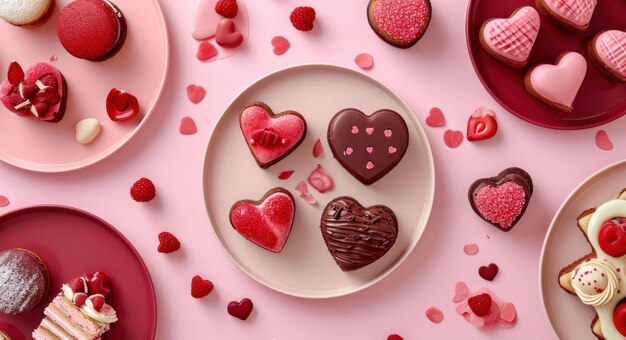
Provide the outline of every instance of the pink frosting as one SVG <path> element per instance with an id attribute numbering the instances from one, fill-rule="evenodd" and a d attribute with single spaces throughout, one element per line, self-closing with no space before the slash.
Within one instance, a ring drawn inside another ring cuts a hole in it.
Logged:
<path id="1" fill-rule="evenodd" d="M 534 90 L 543 97 L 555 103 L 571 107 L 574 100 L 586 75 L 587 65 L 585 58 L 581 54 L 574 52 L 569 52 L 561 58 L 557 65 L 543 64 L 536 67 L 532 70 L 530 77 L 530 82 Z"/>
<path id="2" fill-rule="evenodd" d="M 526 198 L 524 189 L 519 184 L 509 181 L 497 187 L 487 186 L 480 189 L 476 194 L 474 201 L 476 207 L 484 218 L 491 222 L 499 225 L 503 228 L 509 228 L 520 214 L 524 206 Z"/>
<path id="3" fill-rule="evenodd" d="M 540 18 L 538 13 L 533 7 L 527 6 L 518 10 L 512 17 L 505 19 L 494 19 L 489 21 L 482 32 L 484 41 L 488 45 L 490 49 L 508 59 L 520 62 L 524 62 L 528 60 L 530 53 L 538 34 L 540 26 Z"/>
<path id="4" fill-rule="evenodd" d="M 453 299 L 453 303 L 457 303 L 456 310 L 463 318 L 478 328 L 490 328 L 498 326 L 505 328 L 509 328 L 515 325 L 517 320 L 515 306 L 511 303 L 502 301 L 495 296 L 487 288 L 481 288 L 475 291 L 470 291 L 466 283 L 462 282 L 457 282 Z M 468 298 L 484 293 L 489 294 L 492 299 L 492 304 L 488 314 L 482 317 L 474 314 L 468 304 Z"/>
<path id="5" fill-rule="evenodd" d="M 626 78 L 626 32 L 615 30 L 611 30 L 600 34 L 596 40 L 595 49 L 598 55 L 603 62 L 612 69 Z"/>
<path id="6" fill-rule="evenodd" d="M 543 0 L 548 7 L 566 21 L 578 26 L 584 26 L 588 25 L 590 21 L 597 3 L 597 0 Z"/>
<path id="7" fill-rule="evenodd" d="M 378 0 L 374 5 L 371 13 L 379 29 L 390 36 L 392 39 L 400 41 L 404 43 L 409 43 L 415 39 L 425 28 L 430 18 L 430 9 L 427 0 Z"/>

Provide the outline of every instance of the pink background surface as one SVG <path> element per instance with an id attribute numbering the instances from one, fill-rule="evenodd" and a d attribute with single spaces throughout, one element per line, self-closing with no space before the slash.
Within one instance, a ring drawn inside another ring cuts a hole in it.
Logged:
<path id="1" fill-rule="evenodd" d="M 53 203 L 73 206 L 95 213 L 119 229 L 134 244 L 152 273 L 158 301 L 157 339 L 192 339 L 221 338 L 244 339 L 385 339 L 388 334 L 397 333 L 408 339 L 463 337 L 467 339 L 518 339 L 554 337 L 543 311 L 539 290 L 538 264 L 543 237 L 554 214 L 572 189 L 587 176 L 606 165 L 621 159 L 626 143 L 623 118 L 603 126 L 615 144 L 614 151 L 602 151 L 593 144 L 597 128 L 580 131 L 555 131 L 530 125 L 500 108 L 482 87 L 471 66 L 465 43 L 465 4 L 455 0 L 433 1 L 434 17 L 423 39 L 410 50 L 395 49 L 380 40 L 371 30 L 365 16 L 365 1 L 247 1 L 251 33 L 245 47 L 234 57 L 204 64 L 195 59 L 197 43 L 190 37 L 191 2 L 162 1 L 170 34 L 172 50 L 170 72 L 161 102 L 143 129 L 127 146 L 95 166 L 66 174 L 37 174 L 0 164 L 0 194 L 9 197 L 11 204 L 0 212 L 35 204 Z M 223 252 L 209 226 L 202 195 L 201 179 L 204 151 L 211 129 L 222 111 L 242 88 L 267 73 L 283 67 L 312 62 L 333 63 L 356 69 L 353 58 L 364 51 L 374 56 L 374 68 L 367 73 L 403 97 L 422 123 L 430 108 L 438 105 L 446 115 L 446 128 L 425 127 L 433 150 L 437 181 L 433 213 L 423 236 L 413 253 L 397 270 L 379 284 L 351 296 L 328 300 L 305 300 L 279 294 L 255 282 L 238 269 Z M 478 177 L 490 176 L 509 166 L 521 166 L 533 176 L 535 190 L 527 212 L 514 231 L 502 233 L 475 216 L 467 201 L 467 187 Z M 475 329 L 454 312 L 451 296 L 455 281 L 466 280 L 472 289 L 484 286 L 517 306 L 519 321 L 513 329 L 484 332 Z M 443 132 L 447 128 L 465 131 L 468 116 L 479 104 L 495 108 L 500 130 L 492 140 L 471 143 L 466 141 L 457 149 L 448 149 L 443 142 Z M 311 3 L 318 13 L 314 31 L 306 33 L 296 31 L 287 19 L 293 6 Z M 157 199 L 147 204 L 134 203 L 128 195 L 129 186 L 142 175 L 151 178 L 158 187 Z M 245 323 L 226 314 L 227 302 L 249 296 L 256 307 Z M 177 234 L 183 245 L 181 251 L 168 255 L 157 253 L 157 234 L 165 229 Z M 189 281 L 197 273 L 213 281 L 216 288 L 208 297 L 197 301 L 189 295 Z M 209 92 L 203 102 L 195 106 L 186 99 L 185 88 L 189 83 L 202 84 Z M 178 134 L 178 125 L 182 116 L 192 116 L 198 125 L 198 133 L 189 137 Z M 486 282 L 477 275 L 478 266 L 496 262 L 501 271 L 493 282 Z M 293 43 L 283 56 L 273 55 L 270 40 L 275 35 L 283 35 Z M 423 312 L 433 304 L 446 314 L 443 323 L 436 325 L 428 321 Z M 480 253 L 472 258 L 461 251 L 465 243 L 479 243 Z"/>

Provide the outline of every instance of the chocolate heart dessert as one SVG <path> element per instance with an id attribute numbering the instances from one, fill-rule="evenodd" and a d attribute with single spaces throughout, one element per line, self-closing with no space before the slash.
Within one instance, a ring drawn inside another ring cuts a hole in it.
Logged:
<path id="1" fill-rule="evenodd" d="M 58 122 L 63 118 L 65 111 L 67 92 L 67 86 L 64 78 L 60 72 L 54 67 L 48 63 L 40 62 L 33 65 L 24 72 L 21 66 L 16 62 L 12 62 L 9 67 L 7 79 L 0 84 L 0 100 L 6 108 L 20 116 L 36 120 L 50 122 Z"/>
<path id="2" fill-rule="evenodd" d="M 241 200 L 235 203 L 231 208 L 229 217 L 231 224 L 237 232 L 255 244 L 263 248 L 276 253 L 281 252 L 286 242 L 292 227 L 295 215 L 295 203 L 293 197 L 290 192 L 282 188 L 278 187 L 270 190 L 259 200 Z"/>
<path id="3" fill-rule="evenodd" d="M 530 175 L 525 171 L 516 167 L 512 167 L 504 170 L 494 177 L 484 178 L 478 179 L 470 186 L 468 194 L 470 204 L 478 216 L 503 231 L 510 231 L 520 219 L 524 213 L 527 207 L 533 191 L 533 184 Z"/>
<path id="4" fill-rule="evenodd" d="M 256 102 L 244 107 L 240 115 L 240 127 L 249 148 L 256 162 L 262 168 L 267 168 L 283 159 L 299 146 L 306 134 L 306 123 L 303 117 L 298 112 L 292 111 L 285 111 L 275 115 L 267 104 L 260 102 Z"/>
<path id="5" fill-rule="evenodd" d="M 391 209 L 382 205 L 377 205 L 365 208 L 361 204 L 351 197 L 338 197 L 327 204 L 323 212 L 321 220 L 321 232 L 329 251 L 342 271 L 353 271 L 369 265 L 385 255 L 395 242 L 398 234 L 398 225 L 395 215 Z"/>
<path id="6" fill-rule="evenodd" d="M 327 137 L 330 148 L 334 156 L 344 168 L 350 172 L 355 178 L 367 185 L 375 182 L 384 176 L 396 166 L 402 159 L 407 149 L 409 136 L 407 126 L 403 118 L 397 112 L 387 109 L 379 110 L 368 116 L 356 109 L 350 108 L 338 112 L 332 119 L 329 124 Z"/>

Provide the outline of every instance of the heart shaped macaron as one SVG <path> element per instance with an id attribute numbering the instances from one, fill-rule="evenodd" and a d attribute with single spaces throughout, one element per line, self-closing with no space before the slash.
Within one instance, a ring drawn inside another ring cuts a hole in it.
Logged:
<path id="1" fill-rule="evenodd" d="M 304 138 L 306 133 L 306 123 L 303 117 L 297 112 L 289 110 L 276 114 L 273 113 L 269 106 L 261 102 L 255 102 L 245 107 L 240 114 L 240 127 L 246 142 L 252 154 L 258 165 L 262 168 L 268 168 L 285 157 L 298 147 Z"/>
<path id="2" fill-rule="evenodd" d="M 398 225 L 395 215 L 391 209 L 382 205 L 377 205 L 365 208 L 357 201 L 350 197 L 338 197 L 327 204 L 323 212 L 321 220 L 321 232 L 329 251 L 342 271 L 352 271 L 367 266 L 385 255 L 394 244 L 398 234 Z"/>
<path id="3" fill-rule="evenodd" d="M 407 48 L 412 46 L 420 40 L 428 27 L 432 13 L 431 5 L 429 0 L 370 0 L 368 7 L 368 20 L 371 27 L 378 36 L 384 41 L 393 46 L 401 48 Z"/>
<path id="4" fill-rule="evenodd" d="M 577 31 L 583 31 L 587 29 L 594 12 L 597 0 L 536 0 L 536 7 L 543 15 L 549 18 L 558 25 L 570 30 Z"/>
<path id="5" fill-rule="evenodd" d="M 585 58 L 580 54 L 576 52 L 569 52 L 562 55 L 557 61 L 557 65 L 543 64 L 534 67 L 526 73 L 525 84 L 529 93 L 553 108 L 565 112 L 571 112 L 573 109 L 573 102 L 578 93 L 586 74 L 587 68 L 587 64 Z"/>
<path id="6" fill-rule="evenodd" d="M 482 178 L 477 180 L 470 186 L 468 194 L 470 204 L 472 208 L 479 217 L 503 231 L 510 231 L 520 219 L 523 215 L 529 203 L 533 190 L 533 184 L 530 175 L 525 171 L 516 167 L 512 167 L 504 170 L 494 177 Z"/>
<path id="7" fill-rule="evenodd" d="M 263 248 L 276 253 L 282 251 L 291 230 L 295 215 L 295 203 L 293 197 L 290 192 L 282 188 L 277 187 L 270 190 L 259 200 L 241 200 L 235 203 L 231 208 L 229 216 L 230 222 L 234 229 L 247 239 L 257 245 Z"/>
<path id="8" fill-rule="evenodd" d="M 486 21 L 481 27 L 479 40 L 484 49 L 491 55 L 498 60 L 513 67 L 522 68 L 526 66 L 529 56 L 538 34 L 540 26 L 540 20 L 539 13 L 532 7 L 526 6 L 518 9 L 508 18 L 502 19 L 491 19 Z"/>
<path id="9" fill-rule="evenodd" d="M 591 59 L 598 68 L 613 78 L 622 82 L 626 82 L 626 31 L 610 30 L 599 32 L 590 42 L 588 48 Z"/>
<path id="10" fill-rule="evenodd" d="M 358 180 L 367 185 L 375 182 L 384 176 L 396 166 L 402 159 L 408 146 L 409 135 L 407 126 L 403 118 L 397 112 L 387 109 L 379 110 L 369 116 L 356 109 L 350 108 L 336 113 L 329 124 L 327 136 L 331 151 L 340 164 Z"/>

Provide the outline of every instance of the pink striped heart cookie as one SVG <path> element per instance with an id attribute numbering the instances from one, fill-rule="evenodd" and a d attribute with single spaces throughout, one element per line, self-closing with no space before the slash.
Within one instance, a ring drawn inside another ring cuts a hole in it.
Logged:
<path id="1" fill-rule="evenodd" d="M 480 32 L 480 42 L 484 49 L 492 56 L 498 60 L 510 66 L 517 68 L 522 68 L 526 66 L 529 56 L 538 34 L 540 26 L 540 18 L 538 12 L 533 8 L 529 6 L 518 8 L 509 18 L 501 19 L 500 18 L 487 20 L 482 26 Z"/>
<path id="2" fill-rule="evenodd" d="M 607 30 L 597 34 L 590 42 L 588 48 L 591 59 L 598 68 L 608 75 L 622 82 L 626 82 L 626 32 L 615 30 Z"/>
<path id="3" fill-rule="evenodd" d="M 583 31 L 587 29 L 594 12 L 597 0 L 536 0 L 536 7 L 541 13 L 543 15 L 549 18 L 558 25 L 570 30 L 577 31 Z"/>
<path id="4" fill-rule="evenodd" d="M 537 65 L 527 72 L 525 79 L 525 84 L 527 89 L 532 95 L 555 109 L 566 112 L 570 112 L 574 109 L 572 105 L 586 75 L 587 65 L 585 58 L 581 54 L 574 52 L 568 52 L 559 57 L 556 65 L 546 64 Z"/>

